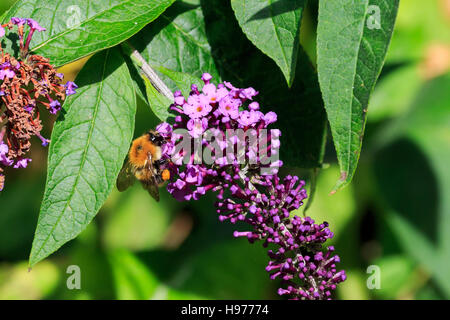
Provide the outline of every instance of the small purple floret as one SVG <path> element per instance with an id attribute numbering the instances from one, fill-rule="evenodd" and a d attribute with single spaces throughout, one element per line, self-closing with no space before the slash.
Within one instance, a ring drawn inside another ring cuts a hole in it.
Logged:
<path id="1" fill-rule="evenodd" d="M 11 20 L 12 23 L 16 25 L 20 26 L 24 25 L 27 21 L 27 19 L 15 17 L 12 17 Z"/>
<path id="2" fill-rule="evenodd" d="M 23 158 L 25 159 L 18 160 L 14 166 L 14 168 L 26 168 L 28 164 L 28 163 L 32 161 L 32 159 L 27 158 Z"/>
<path id="3" fill-rule="evenodd" d="M 50 106 L 50 110 L 49 111 L 51 114 L 55 114 L 61 109 L 61 105 L 59 101 L 57 100 L 52 100 L 49 105 Z"/>
<path id="4" fill-rule="evenodd" d="M 64 86 L 66 89 L 66 96 L 76 94 L 75 88 L 76 90 L 78 87 L 74 82 L 70 81 L 68 81 Z"/>
<path id="5" fill-rule="evenodd" d="M 26 21 L 29 27 L 32 29 L 39 31 L 39 32 L 46 31 L 46 28 L 41 27 L 36 21 L 30 18 L 29 17 Z"/>

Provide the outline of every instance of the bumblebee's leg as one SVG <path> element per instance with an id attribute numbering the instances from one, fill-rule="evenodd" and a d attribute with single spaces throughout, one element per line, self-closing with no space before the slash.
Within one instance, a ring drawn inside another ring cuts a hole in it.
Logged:
<path id="1" fill-rule="evenodd" d="M 156 185 L 158 185 L 158 186 L 164 182 L 163 178 L 162 180 L 162 176 L 161 174 L 157 174 L 155 175 L 154 176 L 154 177 Z"/>
<path id="2" fill-rule="evenodd" d="M 169 161 L 169 159 L 167 158 L 162 158 L 164 159 L 160 159 L 157 161 L 155 162 L 158 162 L 158 166 L 160 167 L 166 165 Z"/>
<path id="3" fill-rule="evenodd" d="M 169 159 L 160 159 L 158 160 L 157 160 L 153 162 L 153 166 L 158 170 L 160 170 L 161 167 L 167 164 Z"/>

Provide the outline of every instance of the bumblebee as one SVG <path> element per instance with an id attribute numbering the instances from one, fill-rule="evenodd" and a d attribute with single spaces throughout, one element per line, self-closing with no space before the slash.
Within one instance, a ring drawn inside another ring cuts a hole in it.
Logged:
<path id="1" fill-rule="evenodd" d="M 164 142 L 164 139 L 157 131 L 151 130 L 146 133 L 132 142 L 128 155 L 128 159 L 119 173 L 116 184 L 119 191 L 123 192 L 134 183 L 135 179 L 139 180 L 144 187 L 156 201 L 159 201 L 159 187 L 163 185 L 166 181 L 170 179 L 170 171 L 167 169 L 162 169 L 168 160 L 161 159 L 162 154 L 161 147 Z"/>

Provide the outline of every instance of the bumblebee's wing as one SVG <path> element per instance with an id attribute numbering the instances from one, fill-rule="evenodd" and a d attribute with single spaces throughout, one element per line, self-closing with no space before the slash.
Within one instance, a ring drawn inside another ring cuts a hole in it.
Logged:
<path id="1" fill-rule="evenodd" d="M 153 166 L 151 153 L 150 155 L 149 153 L 149 158 L 147 164 L 147 168 L 152 174 L 150 178 L 150 181 L 141 181 L 143 186 L 156 201 L 158 202 L 160 198 L 159 197 L 159 191 L 158 184 L 155 177 L 155 170 Z"/>
<path id="2" fill-rule="evenodd" d="M 145 182 L 141 181 L 143 186 L 156 201 L 158 202 L 160 198 L 159 195 L 159 189 L 157 185 L 152 182 Z"/>
<path id="3" fill-rule="evenodd" d="M 125 191 L 127 188 L 134 184 L 135 178 L 132 168 L 132 165 L 127 161 L 126 163 L 121 170 L 116 181 L 116 185 L 118 190 L 121 192 Z"/>

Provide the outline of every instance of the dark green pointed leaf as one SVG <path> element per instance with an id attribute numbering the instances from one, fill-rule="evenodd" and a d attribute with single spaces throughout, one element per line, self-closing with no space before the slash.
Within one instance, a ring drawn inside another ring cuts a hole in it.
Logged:
<path id="1" fill-rule="evenodd" d="M 60 116 L 53 129 L 49 153 L 47 181 L 45 191 L 30 257 L 31 266 L 48 256 L 68 241 L 76 237 L 92 220 L 112 190 L 133 136 L 136 104 L 132 81 L 127 67 L 118 49 L 114 48 L 99 53 L 90 59 L 77 77 L 76 82 L 80 87 L 75 95 L 68 97 Z"/>
<path id="2" fill-rule="evenodd" d="M 142 78 L 145 84 L 147 97 L 148 102 L 153 112 L 160 120 L 165 121 L 170 121 L 169 118 L 174 117 L 174 114 L 169 111 L 169 106 L 174 102 L 157 91 L 151 83 L 146 77 L 142 75 Z M 170 88 L 173 92 L 176 90 L 180 90 L 185 97 L 187 97 L 191 90 L 191 84 L 196 84 L 200 89 L 204 83 L 198 78 L 191 76 L 191 75 L 167 69 L 163 67 L 158 67 L 155 69 L 172 81 L 170 82 L 175 85 Z"/>
<path id="3" fill-rule="evenodd" d="M 295 74 L 299 44 L 301 17 L 307 0 L 280 0 L 276 1 L 268 0 L 231 0 L 231 4 L 235 13 L 237 19 L 243 31 L 251 42 L 264 53 L 275 61 L 283 73 L 289 86 L 291 86 L 293 82 Z"/>
<path id="4" fill-rule="evenodd" d="M 174 116 L 169 112 L 169 106 L 174 102 L 169 99 L 157 91 L 148 79 L 143 75 L 143 80 L 145 84 L 146 90 L 147 99 L 151 109 L 156 116 L 163 122 L 168 121 L 169 117 L 170 118 Z"/>
<path id="5" fill-rule="evenodd" d="M 172 7 L 162 14 L 160 18 L 135 36 L 130 39 L 131 44 L 139 51 L 150 65 L 156 69 L 160 66 L 200 78 L 203 72 L 209 72 L 213 77 L 215 82 L 220 79 L 206 34 L 202 10 L 198 0 L 193 0 L 188 3 L 180 1 L 175 2 Z M 159 71 L 162 80 L 167 84 L 169 88 L 173 88 L 177 86 L 169 77 Z"/>
<path id="6" fill-rule="evenodd" d="M 52 64 L 60 66 L 106 48 L 111 47 L 129 38 L 155 19 L 175 1 L 173 0 L 154 0 L 150 1 L 132 0 L 124 1 L 120 0 L 102 1 L 78 0 L 19 0 L 9 11 L 2 21 L 8 21 L 12 17 L 32 18 L 48 30 L 44 32 L 36 32 L 30 46 L 33 51 L 50 59 Z"/>
<path id="7" fill-rule="evenodd" d="M 318 37 L 317 42 L 319 80 L 333 137 L 341 172 L 341 176 L 334 189 L 335 190 L 345 186 L 352 180 L 358 161 L 362 144 L 367 109 L 369 98 L 383 65 L 395 22 L 399 0 L 386 1 L 382 0 L 353 0 L 331 1 L 319 1 Z"/>
<path id="8" fill-rule="evenodd" d="M 192 76 L 192 75 L 180 72 L 175 71 L 162 67 L 155 67 L 159 72 L 171 80 L 175 86 L 170 88 L 174 91 L 179 89 L 185 97 L 189 96 L 191 89 L 191 84 L 196 84 L 200 89 L 203 87 L 204 83 L 200 78 Z"/>
<path id="9" fill-rule="evenodd" d="M 139 67 L 135 65 L 135 64 L 130 57 L 130 55 L 122 50 L 123 57 L 128 67 L 132 79 L 136 94 L 140 98 L 145 102 L 148 103 L 146 94 L 146 88 L 145 84 L 143 80 L 143 74 Z"/>

